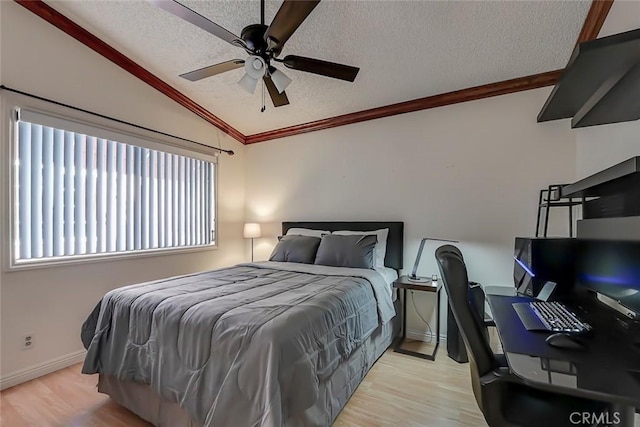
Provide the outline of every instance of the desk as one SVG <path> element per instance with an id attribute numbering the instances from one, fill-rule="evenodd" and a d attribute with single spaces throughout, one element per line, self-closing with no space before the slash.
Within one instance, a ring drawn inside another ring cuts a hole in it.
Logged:
<path id="1" fill-rule="evenodd" d="M 430 282 L 424 283 L 410 282 L 407 276 L 402 276 L 393 283 L 393 287 L 397 289 L 402 289 L 403 293 L 402 316 L 402 334 L 396 343 L 393 351 L 433 361 L 434 361 L 440 342 L 440 292 L 442 285 L 433 286 Z M 436 344 L 432 354 L 427 354 L 405 349 L 401 347 L 406 338 L 406 331 L 407 293 L 407 289 L 425 292 L 431 292 L 435 294 L 436 302 Z"/>
<path id="2" fill-rule="evenodd" d="M 624 409 L 632 411 L 631 407 L 640 407 L 640 339 L 635 330 L 626 329 L 619 316 L 612 311 L 597 305 L 597 301 L 587 298 L 581 298 L 568 305 L 580 318 L 593 326 L 593 332 L 583 337 L 588 349 L 584 351 L 566 350 L 554 348 L 545 343 L 545 338 L 551 333 L 526 330 L 513 308 L 511 303 L 533 301 L 527 297 L 495 295 L 486 295 L 511 373 L 519 378 L 529 386 L 554 392 L 618 404 Z"/>

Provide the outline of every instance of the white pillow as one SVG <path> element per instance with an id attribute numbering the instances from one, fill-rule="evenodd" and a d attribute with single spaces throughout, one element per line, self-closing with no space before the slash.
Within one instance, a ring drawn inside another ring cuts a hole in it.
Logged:
<path id="1" fill-rule="evenodd" d="M 286 235 L 299 235 L 304 236 L 317 237 L 321 238 L 323 236 L 321 235 L 331 234 L 330 231 L 310 229 L 300 228 L 291 228 L 287 231 Z"/>
<path id="2" fill-rule="evenodd" d="M 374 267 L 384 267 L 384 263 L 386 254 L 387 240 L 389 231 L 388 227 L 384 229 L 375 230 L 369 231 L 353 231 L 345 230 L 335 231 L 331 234 L 342 235 L 370 235 L 375 234 L 377 237 L 377 243 L 374 250 L 375 251 L 374 258 Z"/>

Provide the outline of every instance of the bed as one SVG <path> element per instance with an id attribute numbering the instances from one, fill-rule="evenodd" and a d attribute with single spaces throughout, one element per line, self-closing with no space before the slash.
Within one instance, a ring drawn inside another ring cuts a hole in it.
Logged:
<path id="1" fill-rule="evenodd" d="M 333 231 L 343 230 L 368 231 L 389 228 L 384 261 L 385 271 L 279 262 L 258 262 L 119 288 L 106 294 L 83 327 L 83 339 L 88 349 L 82 373 L 99 375 L 98 390 L 156 426 L 327 426 L 332 423 L 371 367 L 398 336 L 399 301 L 393 298 L 391 283 L 402 264 L 403 222 L 284 222 L 283 235 L 293 228 Z"/>

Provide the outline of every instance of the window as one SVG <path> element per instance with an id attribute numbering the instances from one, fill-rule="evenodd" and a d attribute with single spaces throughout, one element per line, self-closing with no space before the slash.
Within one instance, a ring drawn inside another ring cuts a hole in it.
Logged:
<path id="1" fill-rule="evenodd" d="M 13 206 L 14 265 L 50 260 L 164 249 L 215 245 L 215 161 L 183 155 L 161 149 L 151 149 L 142 138 L 126 144 L 122 139 L 134 139 L 122 133 L 120 140 L 94 136 L 106 132 L 88 127 L 84 133 L 75 131 L 76 123 L 22 110 L 15 127 L 16 137 Z"/>

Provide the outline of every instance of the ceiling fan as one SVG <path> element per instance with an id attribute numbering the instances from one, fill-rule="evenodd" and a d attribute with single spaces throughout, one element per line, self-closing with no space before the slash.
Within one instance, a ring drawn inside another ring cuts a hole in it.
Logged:
<path id="1" fill-rule="evenodd" d="M 250 55 L 248 59 L 234 59 L 179 75 L 189 81 L 196 81 L 239 68 L 245 67 L 245 74 L 238 83 L 243 89 L 254 94 L 258 81 L 262 78 L 275 107 L 289 104 L 285 89 L 292 82 L 284 73 L 273 66 L 272 62 L 281 63 L 288 68 L 352 82 L 359 72 L 359 68 L 296 55 L 287 55 L 282 60 L 278 57 L 287 41 L 321 0 L 285 0 L 269 26 L 264 24 L 265 0 L 261 0 L 261 23 L 249 25 L 243 29 L 239 37 L 189 8 L 173 0 L 147 0 L 152 4 L 199 27 L 204 30 L 233 45 L 242 48 Z"/>

